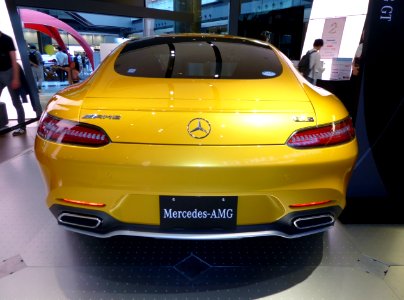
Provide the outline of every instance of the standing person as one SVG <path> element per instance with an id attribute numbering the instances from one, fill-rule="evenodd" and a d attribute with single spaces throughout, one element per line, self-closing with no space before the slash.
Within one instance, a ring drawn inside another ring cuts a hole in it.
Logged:
<path id="1" fill-rule="evenodd" d="M 18 64 L 19 70 L 20 84 L 20 88 L 18 89 L 20 98 L 23 103 L 28 103 L 28 99 L 27 97 L 29 94 L 31 98 L 29 85 L 25 76 L 25 74 L 20 64 Z"/>
<path id="2" fill-rule="evenodd" d="M 72 84 L 77 83 L 80 81 L 80 73 L 76 67 L 76 64 L 73 60 L 70 64 L 70 70 L 71 74 Z"/>
<path id="3" fill-rule="evenodd" d="M 86 75 L 87 68 L 86 55 L 85 53 L 82 53 L 81 57 L 82 63 L 82 72 L 83 78 L 85 74 Z"/>
<path id="4" fill-rule="evenodd" d="M 19 126 L 21 127 L 13 132 L 13 136 L 17 136 L 22 135 L 26 133 L 25 118 L 25 112 L 19 95 L 20 91 L 19 90 L 21 86 L 19 66 L 16 59 L 16 49 L 13 41 L 11 37 L 5 34 L 0 31 L 0 97 L 4 88 L 7 87 L 11 97 L 14 106 L 17 112 Z"/>
<path id="5" fill-rule="evenodd" d="M 317 79 L 321 79 L 321 76 L 324 70 L 323 66 L 323 62 L 321 61 L 320 50 L 323 47 L 324 43 L 323 39 L 316 39 L 313 44 L 313 48 L 311 51 L 314 53 L 311 53 L 310 58 L 310 71 L 306 79 L 312 84 L 316 84 Z"/>
<path id="6" fill-rule="evenodd" d="M 58 67 L 57 72 L 59 76 L 59 78 L 61 82 L 65 81 L 65 73 L 63 69 L 64 64 L 65 65 L 68 65 L 68 58 L 66 54 L 63 51 L 62 47 L 58 46 L 57 49 L 58 50 L 55 55 L 56 61 Z"/>
<path id="7" fill-rule="evenodd" d="M 57 61 L 59 78 L 61 82 L 65 81 L 66 77 L 65 76 L 65 72 L 67 73 L 69 84 L 71 84 L 70 68 L 69 63 L 68 55 L 63 51 L 62 47 L 58 46 L 57 48 L 58 50 L 56 54 L 55 55 Z"/>
<path id="8" fill-rule="evenodd" d="M 31 45 L 30 47 L 29 56 L 29 60 L 31 65 L 34 78 L 37 84 L 38 91 L 41 92 L 42 90 L 42 85 L 44 78 L 44 72 L 43 67 L 44 63 L 42 57 L 40 53 L 37 49 L 35 45 Z"/>
<path id="9" fill-rule="evenodd" d="M 361 72 L 361 60 L 363 48 L 364 38 L 364 30 L 362 34 L 359 45 L 358 46 L 354 58 L 352 62 L 352 70 L 350 79 L 349 84 L 350 82 L 350 101 L 346 105 L 354 123 L 355 123 L 359 101 L 360 93 L 360 89 L 362 77 Z"/>
<path id="10" fill-rule="evenodd" d="M 77 70 L 80 74 L 83 66 L 82 63 L 82 59 L 80 53 L 76 52 L 74 55 L 73 62 L 74 60 L 74 66 L 76 70 Z"/>

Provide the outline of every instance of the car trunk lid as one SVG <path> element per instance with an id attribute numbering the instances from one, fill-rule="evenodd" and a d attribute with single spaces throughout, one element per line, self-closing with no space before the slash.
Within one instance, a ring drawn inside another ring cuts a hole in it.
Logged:
<path id="1" fill-rule="evenodd" d="M 156 144 L 223 145 L 244 145 L 283 144 L 294 131 L 302 127 L 311 126 L 315 124 L 314 112 L 311 104 L 303 90 L 298 84 L 285 84 L 285 80 L 274 79 L 268 80 L 165 80 L 161 81 L 147 80 L 139 80 L 145 84 L 135 84 L 130 89 L 125 85 L 118 87 L 94 90 L 88 94 L 83 103 L 80 115 L 80 121 L 93 124 L 102 128 L 106 131 L 112 142 Z"/>

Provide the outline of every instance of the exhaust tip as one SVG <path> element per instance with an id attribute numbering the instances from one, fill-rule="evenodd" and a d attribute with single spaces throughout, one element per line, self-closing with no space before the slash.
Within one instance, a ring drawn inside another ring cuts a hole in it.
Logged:
<path id="1" fill-rule="evenodd" d="M 103 220 L 97 217 L 96 217 L 85 215 L 78 214 L 74 213 L 66 213 L 66 212 L 60 214 L 57 219 L 60 223 L 66 225 L 82 227 L 87 228 L 96 228 L 100 226 Z"/>
<path id="2" fill-rule="evenodd" d="M 331 225 L 335 222 L 335 218 L 331 215 L 330 214 L 327 214 L 323 215 L 316 215 L 307 217 L 303 217 L 295 219 L 293 222 L 294 226 L 299 229 L 305 229 L 318 227 L 323 226 Z"/>

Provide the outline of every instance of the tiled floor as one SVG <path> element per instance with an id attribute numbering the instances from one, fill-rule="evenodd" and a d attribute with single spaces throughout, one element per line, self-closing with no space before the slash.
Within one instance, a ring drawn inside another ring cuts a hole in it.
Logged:
<path id="1" fill-rule="evenodd" d="M 182 241 L 119 237 L 99 239 L 68 232 L 58 226 L 45 205 L 46 190 L 33 151 L 36 123 L 31 123 L 26 136 L 12 137 L 9 133 L 0 137 L 0 264 L 0 299 L 206 299 L 276 299 L 375 300 L 404 299 L 404 225 L 360 224 L 342 224 L 339 220 L 332 229 L 324 233 L 302 238 L 289 240 L 277 237 L 255 238 L 227 241 Z"/>

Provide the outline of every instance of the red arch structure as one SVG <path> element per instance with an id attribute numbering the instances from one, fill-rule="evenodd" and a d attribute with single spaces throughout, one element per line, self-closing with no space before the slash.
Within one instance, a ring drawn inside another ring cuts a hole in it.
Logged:
<path id="1" fill-rule="evenodd" d="M 49 36 L 55 40 L 58 44 L 58 45 L 64 49 L 68 49 L 67 48 L 60 35 L 58 29 L 64 30 L 73 36 L 82 47 L 84 50 L 94 70 L 94 60 L 93 51 L 90 46 L 77 31 L 72 28 L 72 27 L 56 18 L 44 13 L 33 10 L 27 9 L 19 9 L 19 14 L 24 27 L 27 28 L 39 31 Z"/>

